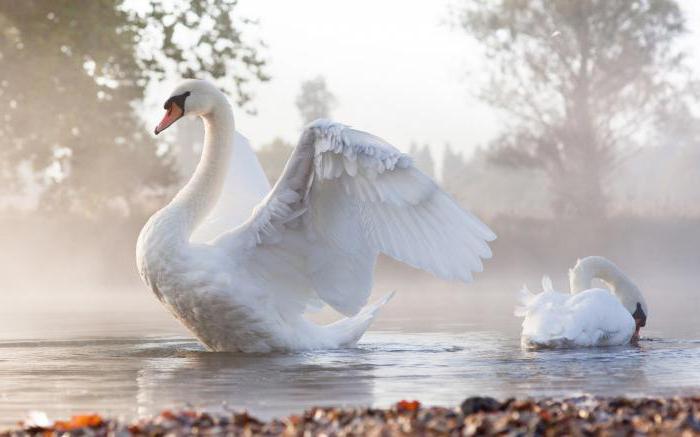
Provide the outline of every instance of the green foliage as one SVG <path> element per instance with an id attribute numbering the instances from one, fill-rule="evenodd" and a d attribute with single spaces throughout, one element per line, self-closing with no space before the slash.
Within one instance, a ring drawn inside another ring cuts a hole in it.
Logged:
<path id="1" fill-rule="evenodd" d="M 676 41 L 685 31 L 682 13 L 674 0 L 467 0 L 459 16 L 461 26 L 481 44 L 486 60 L 485 71 L 486 83 L 481 84 L 480 98 L 504 113 L 508 121 L 507 128 L 493 146 L 492 159 L 501 164 L 520 167 L 539 167 L 548 174 L 553 195 L 555 212 L 561 215 L 604 216 L 606 207 L 605 184 L 626 152 L 647 144 L 657 126 L 654 121 L 659 110 L 675 100 L 691 82 L 683 66 L 683 53 L 678 51 Z"/>
<path id="2" fill-rule="evenodd" d="M 120 9 L 125 11 L 128 17 L 124 30 L 136 36 L 135 42 L 139 48 L 137 59 L 144 77 L 162 79 L 171 74 L 181 77 L 198 77 L 205 74 L 229 94 L 237 97 L 238 106 L 249 109 L 252 96 L 249 86 L 253 82 L 270 80 L 264 71 L 265 61 L 259 54 L 259 48 L 265 46 L 261 40 L 245 40 L 244 31 L 255 26 L 256 22 L 249 19 L 237 17 L 233 12 L 239 0 L 181 0 L 177 1 L 151 0 L 147 2 L 125 2 Z"/>
<path id="3" fill-rule="evenodd" d="M 181 0 L 169 2 L 155 0 L 126 3 L 120 0 L 29 0 L 18 2 L 0 2 L 0 97 L 5 104 L 0 106 L 0 175 L 6 182 L 16 182 L 17 163 L 30 162 L 38 180 L 46 186 L 41 203 L 44 208 L 78 212 L 89 216 L 103 211 L 116 200 L 134 207 L 143 191 L 160 192 L 177 178 L 172 161 L 137 117 L 136 108 L 150 82 L 169 76 L 207 76 L 216 80 L 244 106 L 251 100 L 247 87 L 252 81 L 267 80 L 262 70 L 264 62 L 258 55 L 259 42 L 245 42 L 240 32 L 252 23 L 234 18 L 235 0 Z"/>

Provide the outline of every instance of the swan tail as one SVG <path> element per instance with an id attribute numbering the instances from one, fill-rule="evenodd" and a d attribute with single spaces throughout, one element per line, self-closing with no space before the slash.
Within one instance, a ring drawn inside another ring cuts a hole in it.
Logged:
<path id="1" fill-rule="evenodd" d="M 554 291 L 552 279 L 549 276 L 545 275 L 542 279 L 542 287 L 544 292 L 547 292 Z"/>
<path id="2" fill-rule="evenodd" d="M 356 344 L 369 327 L 378 314 L 380 309 L 394 297 L 395 291 L 386 295 L 373 304 L 367 306 L 354 316 L 342 319 L 327 326 L 333 337 L 337 340 L 338 346 L 348 347 Z"/>
<path id="3" fill-rule="evenodd" d="M 518 293 L 517 301 L 518 303 L 514 311 L 514 315 L 517 317 L 526 317 L 529 310 L 532 302 L 536 295 L 531 292 L 525 284 L 522 289 Z"/>
<path id="4" fill-rule="evenodd" d="M 545 275 L 542 279 L 542 286 L 543 292 L 538 294 L 531 292 L 525 284 L 518 294 L 518 306 L 515 308 L 514 315 L 518 317 L 526 317 L 528 313 L 541 305 L 543 301 L 541 298 L 545 298 L 545 296 L 549 296 L 549 293 L 554 293 L 553 283 L 550 277 Z"/>

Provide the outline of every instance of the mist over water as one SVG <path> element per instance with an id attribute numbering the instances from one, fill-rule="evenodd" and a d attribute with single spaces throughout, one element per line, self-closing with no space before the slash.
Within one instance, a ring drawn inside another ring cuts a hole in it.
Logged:
<path id="1" fill-rule="evenodd" d="M 533 291 L 541 291 L 540 281 L 543 275 L 551 276 L 558 291 L 568 291 L 567 267 L 543 268 L 540 264 L 524 258 L 522 266 L 506 272 L 496 259 L 485 262 L 485 272 L 476 275 L 474 283 L 466 284 L 444 281 L 386 258 L 379 259 L 371 301 L 393 291 L 398 292 L 373 324 L 373 329 L 381 330 L 388 327 L 415 332 L 458 332 L 462 330 L 496 331 L 509 338 L 519 337 L 521 319 L 513 315 L 518 292 L 525 284 Z M 131 284 L 109 287 L 103 284 L 77 283 L 73 288 L 59 285 L 42 289 L 17 286 L 4 289 L 0 296 L 0 339 L 56 339 L 167 335 L 187 335 L 187 331 L 173 318 L 148 289 L 135 278 Z M 697 317 L 700 307 L 696 273 L 690 270 L 671 270 L 669 266 L 648 263 L 628 265 L 619 263 L 643 292 L 650 311 L 648 324 L 643 332 L 655 337 L 690 338 L 700 335 L 700 321 Z M 320 322 L 327 322 L 341 317 L 328 307 L 318 313 L 310 313 L 309 317 Z M 29 274 L 26 278 L 28 285 L 35 279 Z"/>

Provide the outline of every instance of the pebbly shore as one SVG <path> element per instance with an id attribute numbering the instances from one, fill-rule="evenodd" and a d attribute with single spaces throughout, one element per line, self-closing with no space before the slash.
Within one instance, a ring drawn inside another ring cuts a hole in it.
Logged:
<path id="1" fill-rule="evenodd" d="M 150 436 L 181 435 L 309 436 L 314 435 L 339 436 L 427 436 L 458 435 L 546 436 L 573 435 L 626 436 L 639 435 L 688 436 L 700 435 L 700 397 L 652 398 L 603 398 L 585 396 L 567 399 L 510 399 L 502 401 L 486 397 L 469 397 L 459 406 L 452 408 L 422 405 L 419 401 L 401 401 L 389 408 L 350 408 L 318 407 L 285 418 L 263 421 L 245 412 L 217 413 L 189 410 L 174 411 L 166 410 L 157 415 L 128 422 L 104 417 L 98 414 L 79 415 L 67 420 L 38 423 L 29 420 L 18 423 L 18 427 L 0 433 L 1 437 L 34 435 L 51 436 L 67 435 L 84 436 L 119 436 L 146 435 Z"/>

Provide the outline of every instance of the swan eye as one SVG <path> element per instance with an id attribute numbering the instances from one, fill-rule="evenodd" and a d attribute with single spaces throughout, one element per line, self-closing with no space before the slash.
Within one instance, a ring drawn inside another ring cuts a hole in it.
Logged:
<path id="1" fill-rule="evenodd" d="M 635 321 L 637 321 L 638 326 L 643 327 L 646 325 L 646 315 L 643 309 L 642 308 L 641 303 L 638 302 L 636 308 L 635 312 L 632 315 Z"/>
<path id="2" fill-rule="evenodd" d="M 179 95 L 170 97 L 164 104 L 163 108 L 166 110 L 170 110 L 173 103 L 177 104 L 184 112 L 185 106 L 185 100 L 191 93 L 188 91 Z"/>

